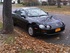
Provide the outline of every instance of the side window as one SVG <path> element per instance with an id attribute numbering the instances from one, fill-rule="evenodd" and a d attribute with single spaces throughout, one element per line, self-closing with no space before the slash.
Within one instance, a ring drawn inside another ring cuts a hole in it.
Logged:
<path id="1" fill-rule="evenodd" d="M 20 16 L 20 17 L 24 17 L 25 19 L 26 15 L 26 12 L 23 10 L 20 9 L 16 11 L 16 14 Z"/>
<path id="2" fill-rule="evenodd" d="M 17 14 L 21 16 L 21 11 L 19 10 L 18 9 Z"/>
<path id="3" fill-rule="evenodd" d="M 25 11 L 21 11 L 21 17 L 22 15 L 25 16 L 26 15 Z"/>

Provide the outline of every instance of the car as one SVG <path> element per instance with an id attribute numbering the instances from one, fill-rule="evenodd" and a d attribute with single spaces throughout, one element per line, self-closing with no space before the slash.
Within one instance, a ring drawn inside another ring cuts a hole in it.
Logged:
<path id="1" fill-rule="evenodd" d="M 12 12 L 12 17 L 14 25 L 16 25 L 16 24 L 23 27 L 23 28 L 27 30 L 28 34 L 31 36 L 36 36 L 37 34 L 41 34 L 52 35 L 57 34 L 64 31 L 65 29 L 65 23 L 64 25 L 63 21 L 60 20 L 60 19 L 50 15 L 49 13 L 44 11 L 41 9 L 37 7 L 25 7 L 17 9 Z"/>

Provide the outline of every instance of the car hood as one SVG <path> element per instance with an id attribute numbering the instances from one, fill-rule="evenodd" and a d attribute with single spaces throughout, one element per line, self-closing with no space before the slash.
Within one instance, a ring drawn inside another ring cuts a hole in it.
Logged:
<path id="1" fill-rule="evenodd" d="M 45 25 L 45 26 L 48 25 L 49 25 L 53 28 L 61 27 L 62 25 L 61 19 L 60 21 L 59 19 L 49 16 L 43 16 L 39 17 L 30 17 L 28 20 L 32 23 L 33 22 Z"/>

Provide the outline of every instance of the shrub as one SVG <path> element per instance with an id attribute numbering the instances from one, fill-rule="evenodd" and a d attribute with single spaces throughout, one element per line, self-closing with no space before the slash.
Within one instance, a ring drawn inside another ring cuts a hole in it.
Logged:
<path id="1" fill-rule="evenodd" d="M 43 5 L 48 5 L 47 2 L 43 1 L 42 4 Z"/>
<path id="2" fill-rule="evenodd" d="M 56 5 L 56 1 L 52 2 L 49 2 L 49 5 Z"/>
<path id="3" fill-rule="evenodd" d="M 21 4 L 24 4 L 22 5 L 29 6 L 36 6 L 40 4 L 37 2 L 26 2 Z"/>
<path id="4" fill-rule="evenodd" d="M 65 1 L 64 0 L 63 5 L 67 5 L 67 2 Z"/>

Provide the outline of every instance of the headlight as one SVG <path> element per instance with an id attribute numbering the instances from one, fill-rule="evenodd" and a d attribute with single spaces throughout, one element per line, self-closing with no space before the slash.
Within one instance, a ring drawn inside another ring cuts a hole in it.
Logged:
<path id="1" fill-rule="evenodd" d="M 39 28 L 44 29 L 46 27 L 43 25 L 39 25 Z"/>
<path id="2" fill-rule="evenodd" d="M 45 26 L 48 28 L 46 29 L 50 29 L 51 28 L 50 25 Z"/>

